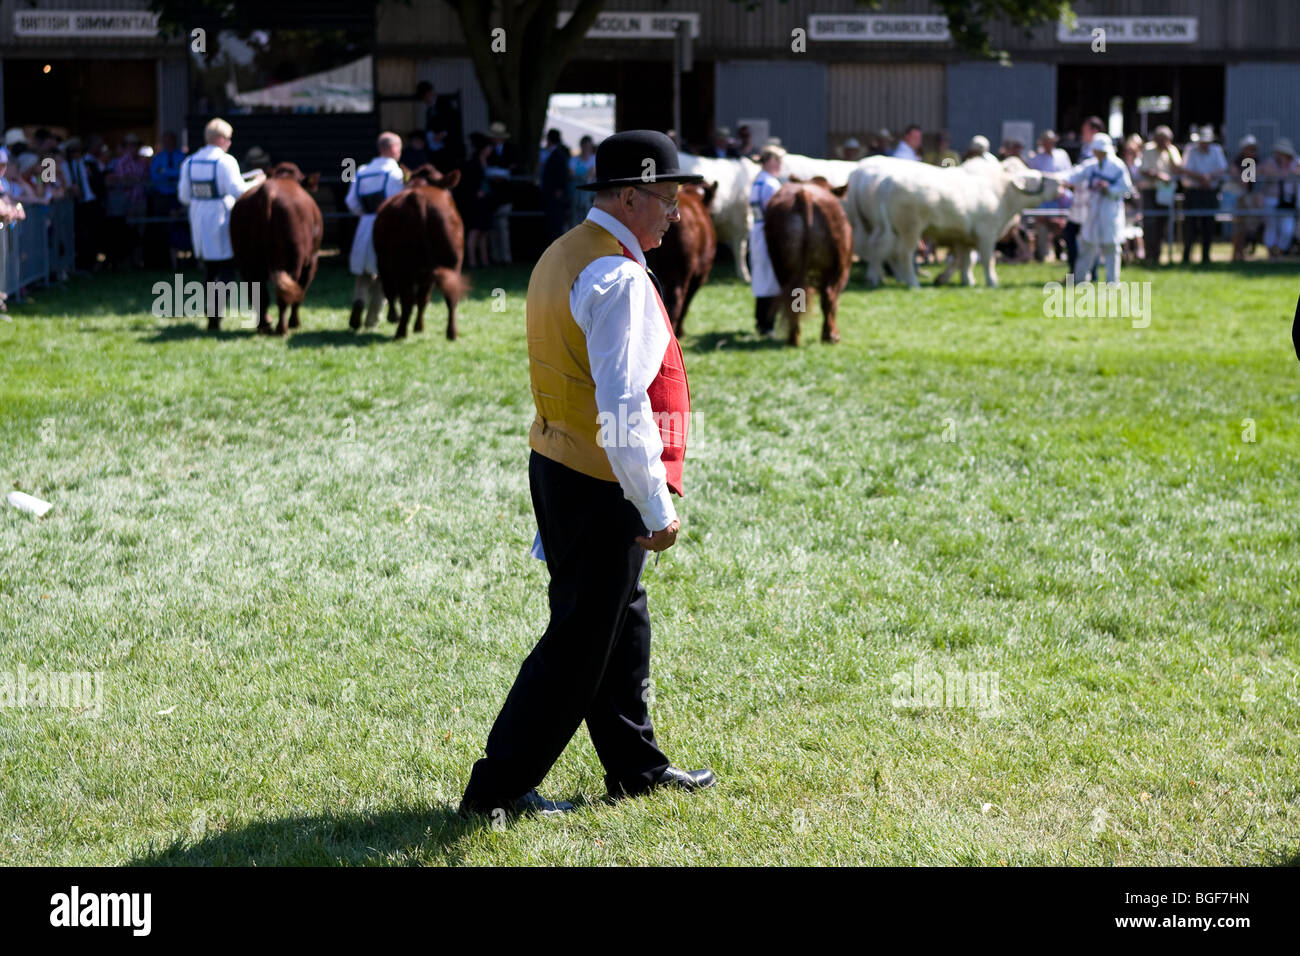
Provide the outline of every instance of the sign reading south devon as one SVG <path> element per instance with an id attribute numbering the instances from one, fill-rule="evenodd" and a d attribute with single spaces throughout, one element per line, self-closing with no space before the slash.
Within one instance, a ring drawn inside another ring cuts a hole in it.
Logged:
<path id="1" fill-rule="evenodd" d="M 630 39 L 670 39 L 675 37 L 677 22 L 688 22 L 691 38 L 698 38 L 700 31 L 700 14 L 669 11 L 643 12 L 617 11 L 600 14 L 584 36 L 589 38 Z M 572 11 L 561 11 L 557 17 L 557 25 L 563 27 L 572 15 Z"/>
<path id="2" fill-rule="evenodd" d="M 1092 43 L 1095 30 L 1103 30 L 1106 43 L 1160 43 L 1169 44 L 1198 42 L 1198 17 L 1136 16 L 1078 16 L 1076 28 L 1071 30 L 1063 20 L 1057 23 L 1057 40 L 1063 43 Z"/>
<path id="3" fill-rule="evenodd" d="M 947 17 L 940 15 L 817 14 L 816 14 L 809 17 L 809 39 L 826 41 L 889 42 L 947 42 L 951 39 Z"/>
<path id="4" fill-rule="evenodd" d="M 51 10 L 27 9 L 14 12 L 14 35 L 30 37 L 135 37 L 152 38 L 158 36 L 158 14 L 147 11 L 101 10 Z"/>

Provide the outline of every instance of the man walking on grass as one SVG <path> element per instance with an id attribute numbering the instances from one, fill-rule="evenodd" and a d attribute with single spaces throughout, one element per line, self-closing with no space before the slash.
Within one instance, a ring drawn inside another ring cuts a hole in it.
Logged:
<path id="1" fill-rule="evenodd" d="M 529 811 L 551 814 L 573 810 L 573 804 L 542 799 L 535 791 L 584 719 L 603 767 L 609 796 L 637 795 L 662 786 L 692 791 L 715 783 L 710 770 L 685 771 L 672 766 L 657 744 L 647 706 L 651 629 L 641 573 L 649 552 L 671 548 L 681 527 L 669 492 L 680 495 L 690 401 L 683 359 L 654 276 L 647 271 L 643 251 L 657 246 L 677 216 L 678 184 L 703 180 L 679 171 L 676 147 L 663 133 L 642 130 L 621 132 L 602 141 L 596 155 L 596 181 L 577 187 L 596 191 L 596 202 L 584 221 L 551 244 L 532 271 L 526 305 L 531 386 L 537 413 L 530 432 L 530 488 L 539 531 L 533 551 L 548 562 L 550 621 L 543 636 L 525 660 L 486 741 L 486 756 L 475 763 L 460 808 L 461 814 Z"/>

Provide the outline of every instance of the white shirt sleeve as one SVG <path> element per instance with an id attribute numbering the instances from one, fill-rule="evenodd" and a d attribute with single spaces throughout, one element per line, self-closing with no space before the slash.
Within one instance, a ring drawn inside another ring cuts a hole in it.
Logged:
<path id="1" fill-rule="evenodd" d="M 353 176 L 352 180 L 345 198 L 345 205 L 352 214 L 356 216 L 361 216 L 364 211 L 358 196 L 358 184 L 360 176 L 360 169 Z"/>
<path id="2" fill-rule="evenodd" d="M 181 165 L 178 186 L 177 198 L 181 205 L 189 206 L 191 201 L 190 190 L 191 192 L 190 175 L 190 163 L 188 157 Z"/>
<path id="3" fill-rule="evenodd" d="M 669 329 L 658 311 L 650 278 L 640 264 L 622 257 L 603 257 L 592 262 L 575 281 L 570 297 L 570 309 L 586 339 L 605 451 L 626 498 L 637 508 L 648 532 L 665 529 L 677 516 L 667 485 L 666 469 L 661 460 L 663 445 L 647 391 L 659 370 L 668 344 Z"/>
<path id="4" fill-rule="evenodd" d="M 239 170 L 238 161 L 232 156 L 227 154 L 218 161 L 216 169 L 217 189 L 218 195 L 231 196 L 237 198 L 256 184 L 243 180 Z"/>

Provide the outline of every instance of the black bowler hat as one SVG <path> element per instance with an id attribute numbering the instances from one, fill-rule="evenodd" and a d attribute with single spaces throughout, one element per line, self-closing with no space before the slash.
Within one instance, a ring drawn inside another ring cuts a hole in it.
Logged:
<path id="1" fill-rule="evenodd" d="M 602 141 L 596 151 L 596 181 L 577 185 L 579 190 L 598 190 L 611 187 L 661 182 L 688 183 L 703 182 L 703 175 L 685 173 L 679 169 L 677 147 L 664 133 L 651 130 L 630 130 L 611 135 Z"/>

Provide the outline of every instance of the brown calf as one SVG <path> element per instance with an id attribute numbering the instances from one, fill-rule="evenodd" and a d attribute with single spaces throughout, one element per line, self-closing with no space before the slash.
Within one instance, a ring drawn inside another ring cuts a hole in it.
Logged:
<path id="1" fill-rule="evenodd" d="M 233 254 L 244 278 L 256 287 L 259 304 L 259 332 L 272 332 L 268 317 L 267 279 L 275 287 L 279 317 L 275 332 L 284 337 L 288 329 L 300 327 L 299 307 L 316 272 L 323 229 L 323 219 L 318 205 L 302 184 L 309 181 L 294 163 L 282 162 L 275 166 L 267 180 L 244 193 L 235 203 L 230 213 L 230 235 Z M 286 326 L 286 307 L 292 311 Z"/>
<path id="2" fill-rule="evenodd" d="M 775 275 L 782 286 L 782 309 L 787 315 L 790 327 L 787 341 L 791 345 L 798 345 L 800 320 L 810 287 L 818 290 L 823 317 L 822 341 L 839 342 L 839 333 L 836 320 L 839 295 L 848 281 L 852 252 L 852 236 L 847 217 L 837 197 L 819 184 L 791 182 L 783 186 L 769 201 L 764 214 L 764 232 Z M 795 302 L 796 290 L 801 301 Z"/>
<path id="3" fill-rule="evenodd" d="M 432 288 L 436 283 L 448 306 L 447 339 L 457 338 L 456 305 L 468 289 L 468 281 L 460 273 L 464 252 L 464 227 L 450 193 L 461 177 L 457 169 L 443 175 L 427 163 L 413 172 L 407 188 L 386 200 L 379 208 L 374 224 L 373 239 L 381 283 L 389 304 L 388 319 L 398 325 L 394 338 L 405 338 L 413 307 L 418 307 L 414 327 L 415 333 L 423 332 L 425 311 Z M 395 312 L 400 299 L 400 320 Z"/>
<path id="4" fill-rule="evenodd" d="M 701 284 L 707 280 L 716 255 L 716 233 L 708 209 L 716 192 L 718 183 L 692 184 L 683 186 L 678 193 L 680 219 L 665 234 L 659 247 L 646 251 L 647 264 L 660 281 L 665 306 L 678 338 L 682 335 L 685 317 L 691 300 Z"/>

